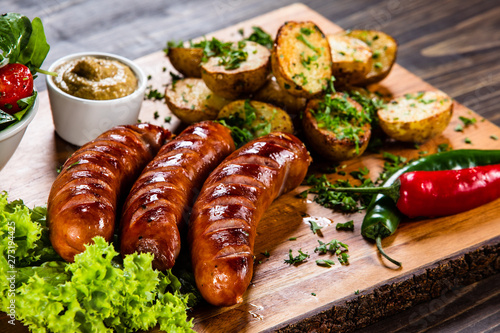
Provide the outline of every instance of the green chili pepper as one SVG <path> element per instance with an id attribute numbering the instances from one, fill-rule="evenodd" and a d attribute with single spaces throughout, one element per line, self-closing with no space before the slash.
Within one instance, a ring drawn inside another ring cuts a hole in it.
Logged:
<path id="1" fill-rule="evenodd" d="M 401 174 L 412 171 L 432 171 L 462 169 L 473 167 L 500 163 L 500 150 L 455 150 L 438 153 L 421 158 L 410 163 L 400 169 L 391 175 L 381 186 L 390 186 L 398 179 Z M 373 198 L 368 207 L 361 228 L 361 234 L 365 237 L 375 240 L 378 249 L 383 256 L 396 265 L 401 266 L 401 263 L 391 258 L 383 251 L 381 243 L 382 239 L 391 235 L 396 231 L 402 218 L 402 215 L 397 208 L 393 199 L 387 195 L 379 194 Z"/>

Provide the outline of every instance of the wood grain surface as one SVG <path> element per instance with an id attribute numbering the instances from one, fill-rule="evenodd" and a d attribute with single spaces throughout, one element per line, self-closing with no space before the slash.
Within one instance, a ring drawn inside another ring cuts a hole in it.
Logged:
<path id="1" fill-rule="evenodd" d="M 261 2 L 218 1 L 205 5 L 200 1 L 186 1 L 183 5 L 167 3 L 162 11 L 154 12 L 159 3 L 146 1 L 142 12 L 126 13 L 124 9 L 109 21 L 114 22 L 129 20 L 127 32 L 136 27 L 144 37 L 136 37 L 135 44 L 126 39 L 121 43 L 116 35 L 125 37 L 126 33 L 111 28 L 99 10 L 86 8 L 86 13 L 95 15 L 71 22 L 65 29 L 59 26 L 57 49 L 50 52 L 53 58 L 75 51 L 88 50 L 88 45 L 133 58 L 144 56 L 136 61 L 152 75 L 151 85 L 161 87 L 170 80 L 162 68 L 170 65 L 161 50 L 166 40 L 201 36 L 219 28 L 235 24 L 216 33 L 220 38 L 236 38 L 238 28 L 260 25 L 273 34 L 286 19 L 313 19 L 326 33 L 340 29 L 332 21 L 344 28 L 379 28 L 395 36 L 400 44 L 398 63 L 393 72 L 379 87 L 395 95 L 418 89 L 439 88 L 475 110 L 478 115 L 457 102 L 452 122 L 443 135 L 417 149 L 395 144 L 387 149 L 411 158 L 419 156 L 418 151 L 434 152 L 438 143 L 446 142 L 456 148 L 500 148 L 500 142 L 488 138 L 500 131 L 493 123 L 500 124 L 495 101 L 498 97 L 498 60 L 492 54 L 498 46 L 495 42 L 498 9 L 487 2 L 453 2 L 460 12 L 449 2 L 432 5 L 425 1 L 405 2 L 361 2 L 358 9 L 348 2 L 318 2 L 310 5 L 327 18 L 297 4 L 243 23 L 237 23 L 259 12 L 251 4 L 265 5 Z M 366 242 L 356 233 L 337 232 L 332 224 L 353 218 L 358 232 L 362 214 L 344 215 L 325 210 L 308 202 L 298 201 L 295 196 L 303 187 L 294 192 L 280 198 L 266 214 L 259 228 L 256 254 L 269 251 L 269 259 L 261 257 L 262 264 L 257 264 L 254 280 L 243 305 L 224 309 L 202 308 L 195 313 L 197 331 L 235 331 L 292 330 L 297 321 L 305 322 L 311 318 L 328 318 L 324 311 L 367 297 L 381 285 L 393 285 L 426 271 L 430 267 L 438 267 L 449 258 L 460 261 L 464 253 L 486 248 L 497 254 L 500 208 L 498 201 L 456 217 L 405 223 L 395 236 L 388 238 L 384 243 L 390 254 L 404 261 L 403 270 L 394 270 L 384 264 L 371 243 Z M 395 332 L 437 330 L 492 331 L 499 325 L 498 306 L 498 274 L 480 282 L 488 274 L 437 290 L 432 299 L 414 297 L 401 317 L 386 319 L 364 329 L 371 332 L 391 329 Z M 0 189 L 8 191 L 12 198 L 21 197 L 30 205 L 44 203 L 57 168 L 75 148 L 59 139 L 54 133 L 46 93 L 40 93 L 40 111 L 13 159 L 0 174 Z M 312 252 L 319 238 L 326 242 L 335 237 L 350 244 L 351 265 L 345 266 L 337 265 L 329 269 L 316 266 Z M 42 16 L 48 36 L 64 13 L 81 10 L 82 2 L 48 2 Z M 381 158 L 376 155 L 367 155 L 360 159 L 347 162 L 347 172 L 367 165 L 374 179 L 381 169 Z M 164 105 L 147 101 L 141 114 L 142 121 L 160 122 L 169 112 Z M 282 263 L 290 248 L 308 250 L 313 258 L 303 265 L 289 267 Z M 315 217 L 328 217 L 321 239 L 311 233 L 303 214 Z M 459 115 L 477 117 L 478 123 L 460 134 L 454 131 Z M 152 21 L 144 18 L 168 13 L 171 21 L 157 20 L 169 29 L 154 29 Z M 10 5 L 7 11 L 27 12 L 20 1 Z M 65 49 L 62 41 L 74 34 L 81 36 L 78 43 L 70 42 Z M 209 8 L 217 8 L 215 17 L 196 16 Z M 360 321 L 346 328 L 352 330 L 371 323 Z M 440 22 L 448 17 L 456 17 L 455 24 Z M 479 33 L 489 28 L 491 40 Z M 154 119 L 154 111 L 159 111 L 162 119 Z M 309 328 L 321 331 L 321 327 L 310 324 Z M 471 145 L 464 143 L 465 136 L 472 141 Z M 131 44 L 146 50 L 130 49 Z M 175 120 L 170 125 L 174 130 L 178 124 Z M 468 36 L 473 43 L 463 43 Z M 297 243 L 287 240 L 297 236 Z M 272 5 L 284 5 L 283 0 Z M 472 327 L 471 317 L 476 318 Z"/>

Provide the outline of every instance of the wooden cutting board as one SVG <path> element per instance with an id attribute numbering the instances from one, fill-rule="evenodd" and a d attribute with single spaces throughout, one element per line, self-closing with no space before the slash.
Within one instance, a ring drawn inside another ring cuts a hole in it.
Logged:
<path id="1" fill-rule="evenodd" d="M 196 332 L 258 332 L 262 331 L 351 330 L 371 323 L 382 317 L 402 310 L 425 300 L 442 295 L 444 291 L 460 285 L 471 283 L 499 271 L 500 265 L 495 263 L 500 243 L 500 200 L 462 214 L 436 219 L 405 220 L 397 232 L 382 242 L 389 255 L 403 262 L 403 268 L 396 268 L 379 255 L 373 243 L 366 240 L 359 233 L 364 213 L 344 214 L 323 208 L 312 201 L 313 196 L 303 199 L 296 195 L 308 187 L 302 186 L 276 200 L 260 222 L 255 248 L 255 262 L 254 277 L 241 305 L 224 308 L 202 305 L 192 311 Z M 56 170 L 76 148 L 59 139 L 54 131 L 47 93 L 43 91 L 40 95 L 40 109 L 13 158 L 0 173 L 0 189 L 8 192 L 11 200 L 21 198 L 30 206 L 45 204 L 52 183 L 57 175 Z M 443 134 L 417 148 L 412 145 L 389 143 L 384 147 L 385 151 L 412 159 L 427 154 L 435 153 L 439 144 L 445 143 L 454 149 L 500 149 L 500 140 L 491 139 L 492 134 L 500 138 L 500 129 L 474 112 L 455 102 L 453 119 Z M 302 4 L 295 4 L 208 35 L 224 40 L 236 40 L 241 37 L 238 30 L 242 29 L 249 35 L 252 26 L 260 26 L 272 36 L 285 21 L 313 21 L 326 33 L 339 32 L 341 28 Z M 396 64 L 390 75 L 373 89 L 396 96 L 415 91 L 435 88 Z M 151 86 L 161 91 L 170 80 L 171 65 L 163 52 L 159 51 L 136 61 L 151 77 Z M 319 241 L 327 242 L 337 239 L 349 245 L 349 265 L 337 264 L 329 268 L 316 266 L 315 259 L 337 259 L 328 255 L 319 255 L 313 252 Z M 176 130 L 180 124 L 175 116 L 166 124 L 164 118 L 172 115 L 163 102 L 144 101 L 140 119 Z M 382 170 L 383 162 L 381 155 L 367 153 L 360 158 L 342 163 L 346 175 L 364 166 L 370 170 L 370 176 L 374 181 Z M 298 267 L 285 264 L 290 248 L 296 256 L 299 249 L 310 254 L 310 258 Z M 477 122 L 460 132 L 453 130 L 461 122 L 458 117 L 476 118 Z M 355 231 L 337 231 L 334 224 L 354 220 Z M 320 234 L 313 234 L 310 228 L 310 218 L 323 226 Z M 315 165 L 329 165 L 316 157 Z M 336 174 L 330 174 L 328 179 L 345 178 Z"/>

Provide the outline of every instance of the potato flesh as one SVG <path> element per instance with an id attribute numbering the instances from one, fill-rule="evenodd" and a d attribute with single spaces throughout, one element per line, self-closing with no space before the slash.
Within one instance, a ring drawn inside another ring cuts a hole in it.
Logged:
<path id="1" fill-rule="evenodd" d="M 231 69 L 226 69 L 224 64 L 219 64 L 222 58 L 218 57 L 209 58 L 207 62 L 202 65 L 202 78 L 208 87 L 217 94 L 228 99 L 236 99 L 257 91 L 266 82 L 269 71 L 269 63 L 270 51 L 265 47 L 254 42 L 245 42 L 246 45 L 243 49 L 248 55 L 246 60 L 239 64 L 239 68 Z"/>
<path id="2" fill-rule="evenodd" d="M 372 50 L 361 40 L 343 35 L 337 34 L 327 36 L 331 50 L 332 60 L 332 72 L 336 79 L 336 82 L 344 85 L 348 84 L 352 84 L 364 78 L 364 77 L 370 70 L 372 62 Z"/>
<path id="3" fill-rule="evenodd" d="M 387 34 L 383 32 L 372 30 L 354 30 L 347 32 L 347 36 L 353 37 L 359 39 L 367 44 L 370 48 L 372 52 L 372 58 L 371 67 L 364 79 L 355 83 L 364 84 L 369 84 L 379 82 L 388 75 L 396 59 L 398 46 L 395 40 Z"/>
<path id="4" fill-rule="evenodd" d="M 369 123 L 359 126 L 355 124 L 351 124 L 355 130 L 359 130 L 358 135 L 359 141 L 356 143 L 353 138 L 343 137 L 342 132 L 348 127 L 341 125 L 335 129 L 335 132 L 320 126 L 312 111 L 320 109 L 321 99 L 313 99 L 308 101 L 304 114 L 303 121 L 304 133 L 309 143 L 316 152 L 326 159 L 334 161 L 340 161 L 352 159 L 363 154 L 367 147 L 371 136 L 371 126 Z M 346 97 L 344 93 L 338 93 L 333 96 L 335 98 L 346 98 L 349 103 L 357 110 L 360 116 L 364 111 L 361 105 L 349 97 Z"/>
<path id="5" fill-rule="evenodd" d="M 266 125 L 270 122 L 271 131 L 279 131 L 293 134 L 294 131 L 293 124 L 290 117 L 287 112 L 271 104 L 253 100 L 249 102 L 255 111 L 256 118 L 250 125 L 251 128 L 257 128 L 262 124 Z M 228 104 L 219 112 L 218 119 L 228 118 L 232 115 L 238 114 L 239 118 L 245 119 L 245 100 L 237 100 Z"/>
<path id="6" fill-rule="evenodd" d="M 304 97 L 311 97 L 322 92 L 332 74 L 331 65 L 331 57 L 329 45 L 325 36 L 317 26 L 311 22 L 287 22 L 280 28 L 275 45 L 273 59 L 273 71 L 277 78 L 278 83 L 291 94 Z"/>
<path id="7" fill-rule="evenodd" d="M 174 86 L 169 86 L 166 91 L 166 98 L 167 104 L 173 113 L 185 123 L 193 123 L 198 121 L 215 119 L 220 109 L 226 105 L 229 101 L 213 93 L 206 85 L 202 79 L 196 78 L 187 78 L 177 81 Z"/>
<path id="8" fill-rule="evenodd" d="M 276 81 L 274 76 L 267 81 L 265 85 L 254 94 L 253 99 L 263 102 L 269 103 L 277 106 L 285 110 L 290 113 L 297 113 L 304 110 L 307 100 L 304 98 L 298 97 L 291 94 L 286 90 L 282 88 Z"/>
<path id="9" fill-rule="evenodd" d="M 216 72 L 225 73 L 229 74 L 237 72 L 251 71 L 262 67 L 262 63 L 267 64 L 269 59 L 270 54 L 269 50 L 265 47 L 257 43 L 253 42 L 245 42 L 245 45 L 242 49 L 242 51 L 247 53 L 247 59 L 240 63 L 239 67 L 234 69 L 226 69 L 222 63 L 223 57 L 211 57 L 201 66 L 206 70 L 210 72 Z"/>
<path id="10" fill-rule="evenodd" d="M 380 121 L 380 125 L 386 134 L 395 139 L 401 141 L 422 143 L 441 133 L 446 128 L 450 121 L 453 109 L 452 99 L 444 93 L 440 91 L 427 91 L 407 94 L 399 97 L 388 103 L 385 108 L 379 109 L 377 113 Z"/>

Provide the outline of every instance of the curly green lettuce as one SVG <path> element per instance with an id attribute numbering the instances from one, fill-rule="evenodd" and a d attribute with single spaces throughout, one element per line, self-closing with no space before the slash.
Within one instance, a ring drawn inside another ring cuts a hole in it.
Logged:
<path id="1" fill-rule="evenodd" d="M 86 251 L 76 256 L 74 264 L 61 261 L 43 261 L 52 257 L 52 250 L 45 228 L 45 209 L 38 207 L 30 211 L 20 200 L 8 203 L 6 193 L 1 193 L 0 198 L 0 278 L 1 311 L 12 313 L 8 305 L 14 298 L 15 304 L 15 317 L 34 332 L 132 332 L 157 327 L 166 332 L 192 332 L 192 320 L 188 320 L 186 311 L 191 294 L 180 294 L 181 283 L 170 271 L 160 272 L 152 268 L 153 254 L 136 254 L 128 255 L 122 260 L 112 245 L 100 237 L 94 238 L 94 244 L 86 246 Z M 9 251 L 12 247 L 15 242 L 15 261 L 21 263 L 30 263 L 27 267 L 11 266 Z M 13 276 L 15 271 L 15 293 L 13 297 L 9 279 Z M 9 226 L 15 224 L 14 243 L 9 233 Z"/>

